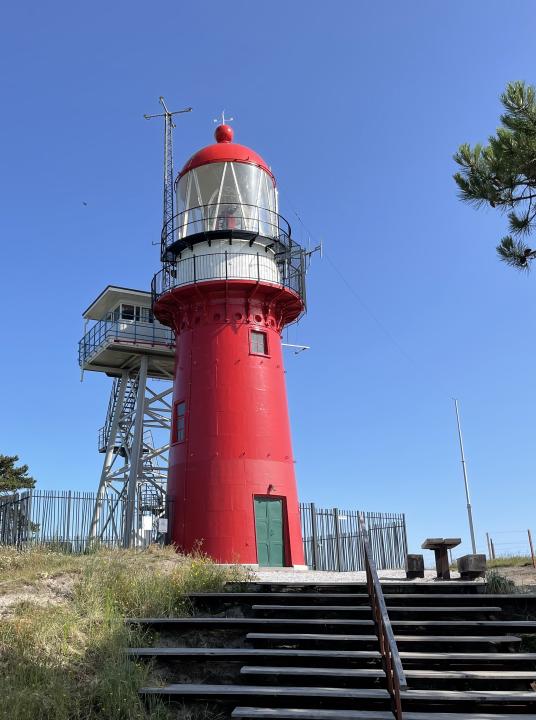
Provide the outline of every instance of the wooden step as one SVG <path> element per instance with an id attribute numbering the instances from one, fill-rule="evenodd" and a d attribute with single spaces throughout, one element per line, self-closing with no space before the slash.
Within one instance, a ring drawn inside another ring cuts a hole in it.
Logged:
<path id="1" fill-rule="evenodd" d="M 192 699 L 232 703 L 243 698 L 270 698 L 270 702 L 279 703 L 290 698 L 300 698 L 300 704 L 311 703 L 341 701 L 348 704 L 358 701 L 387 706 L 390 699 L 389 693 L 384 688 L 342 688 L 295 686 L 237 685 L 182 684 L 171 684 L 160 687 L 156 686 L 143 687 L 139 691 L 141 695 L 156 695 L 173 699 Z M 418 690 L 401 691 L 402 702 L 442 704 L 470 704 L 499 705 L 528 704 L 532 705 L 536 703 L 536 692 L 482 691 Z"/>
<path id="2" fill-rule="evenodd" d="M 272 677 L 277 678 L 283 676 L 290 677 L 294 677 L 301 681 L 304 678 L 321 678 L 326 681 L 321 683 L 329 686 L 334 679 L 342 678 L 376 680 L 380 679 L 385 680 L 385 674 L 382 669 L 368 668 L 339 668 L 305 667 L 269 666 L 243 666 L 240 670 L 240 675 L 255 678 L 259 676 Z"/>
<path id="3" fill-rule="evenodd" d="M 244 629 L 258 627 L 267 627 L 280 628 L 301 626 L 302 627 L 321 627 L 350 628 L 358 632 L 359 630 L 370 631 L 374 626 L 373 619 L 355 619 L 293 618 L 209 617 L 195 616 L 191 617 L 141 618 L 129 618 L 126 622 L 133 624 L 171 629 L 189 630 L 203 628 L 218 629 Z"/>
<path id="4" fill-rule="evenodd" d="M 189 594 L 189 598 L 197 604 L 213 604 L 217 602 L 234 605 L 239 604 L 249 604 L 254 602 L 291 604 L 334 604 L 369 605 L 369 598 L 367 593 L 300 592 L 291 590 L 283 592 L 201 592 Z M 536 593 L 498 594 L 472 593 L 423 593 L 419 592 L 391 593 L 384 588 L 384 596 L 388 606 L 403 605 L 426 602 L 427 607 L 439 601 L 443 604 L 455 603 L 459 605 L 488 604 L 499 604 L 503 602 L 522 604 L 531 603 L 536 604 Z"/>
<path id="5" fill-rule="evenodd" d="M 331 592 L 340 593 L 367 593 L 367 587 L 366 582 L 341 582 L 341 580 L 332 582 L 276 582 L 258 581 L 239 583 L 228 583 L 225 588 L 230 592 L 308 592 L 327 593 Z M 415 592 L 430 595 L 445 593 L 484 594 L 486 590 L 486 583 L 481 582 L 452 580 L 448 581 L 438 581 L 423 583 L 415 583 L 404 581 L 388 581 L 380 579 L 384 594 L 411 594 Z"/>
<path id="6" fill-rule="evenodd" d="M 393 720 L 392 712 L 348 710 L 311 709 L 301 708 L 274 708 L 236 707 L 230 716 L 235 720 L 287 720 Z M 431 712 L 423 713 L 404 712 L 404 720 L 522 720 L 536 720 L 536 715 L 530 714 L 505 714 L 473 713 L 469 716 L 465 713 L 435 713 Z"/>
<path id="7" fill-rule="evenodd" d="M 503 662 L 512 663 L 517 662 L 536 663 L 536 653 L 525 653 L 495 652 L 475 653 L 469 652 L 465 653 L 433 652 L 422 652 L 400 651 L 400 657 L 403 662 L 417 661 L 430 662 L 437 660 L 447 662 L 457 662 L 461 661 L 470 662 Z"/>
<path id="8" fill-rule="evenodd" d="M 258 627 L 282 628 L 287 627 L 326 627 L 366 632 L 375 626 L 371 619 L 311 618 L 257 618 L 211 617 L 194 616 L 196 617 L 166 618 L 131 618 L 126 621 L 132 624 L 146 625 L 186 630 L 203 628 L 218 629 L 244 629 Z M 465 631 L 479 634 L 494 631 L 536 633 L 536 621 L 530 621 L 448 620 L 392 620 L 393 631 L 402 633 L 406 631 L 435 631 L 436 635 L 448 634 L 454 629 L 458 635 Z"/>
<path id="9" fill-rule="evenodd" d="M 371 613 L 371 606 L 359 605 L 354 606 L 344 605 L 297 605 L 261 604 L 252 604 L 252 610 L 259 612 L 298 613 L 320 613 L 324 612 L 335 613 L 353 613 L 360 614 Z M 477 613 L 484 614 L 501 613 L 501 606 L 474 606 L 468 607 L 450 606 L 388 606 L 389 615 L 402 613 L 435 614 L 445 613 L 446 614 L 473 614 Z"/>
<path id="10" fill-rule="evenodd" d="M 258 685 L 230 685 L 186 684 L 142 687 L 138 692 L 142 695 L 156 695 L 172 699 L 199 700 L 233 703 L 244 698 L 256 699 L 269 698 L 271 702 L 278 703 L 291 698 L 300 700 L 300 704 L 315 704 L 322 701 L 342 701 L 346 703 L 356 701 L 366 701 L 376 705 L 387 707 L 391 698 L 385 688 L 326 688 L 285 686 L 285 687 Z"/>
<path id="11" fill-rule="evenodd" d="M 317 678 L 324 684 L 329 686 L 331 682 L 340 678 L 355 679 L 385 679 L 385 674 L 382 669 L 368 668 L 351 668 L 280 666 L 246 666 L 241 667 L 240 674 L 249 677 L 265 676 L 270 677 L 292 677 L 301 680 L 305 678 Z M 421 670 L 405 669 L 406 679 L 433 680 L 462 680 L 503 681 L 536 681 L 536 670 L 522 671 L 505 671 L 465 670 L 461 671 L 435 670 Z"/>
<path id="12" fill-rule="evenodd" d="M 475 633 L 495 631 L 514 632 L 518 633 L 531 634 L 536 633 L 536 621 L 527 621 L 515 620 L 511 621 L 483 620 L 391 620 L 391 622 L 394 632 L 403 632 L 421 629 L 424 631 L 435 631 L 436 633 L 447 634 L 454 630 L 459 634 L 464 631 Z"/>
<path id="13" fill-rule="evenodd" d="M 387 712 L 378 711 L 356 710 L 322 710 L 297 708 L 293 709 L 283 708 L 266 708 L 236 707 L 230 717 L 237 720 L 261 720 L 275 718 L 278 720 L 292 720 L 295 718 L 301 718 L 305 720 L 393 720 L 393 713 L 389 711 Z"/>
<path id="14" fill-rule="evenodd" d="M 245 638 L 254 642 L 258 641 L 265 642 L 275 642 L 279 644 L 290 643 L 314 642 L 333 643 L 377 643 L 377 637 L 373 635 L 358 635 L 319 633 L 248 633 Z M 506 645 L 513 645 L 521 642 L 520 637 L 507 635 L 491 636 L 478 635 L 474 636 L 464 636 L 440 635 L 436 636 L 426 635 L 405 635 L 399 634 L 394 637 L 399 647 L 409 644 L 433 645 L 448 644 L 465 644 L 471 646 L 477 644 Z"/>
<path id="15" fill-rule="evenodd" d="M 441 702 L 467 702 L 483 704 L 536 704 L 536 692 L 532 691 L 484 690 L 469 690 L 465 691 L 447 690 L 423 690 L 414 689 L 401 691 L 402 702 L 407 701 L 415 701 L 436 703 Z"/>
<path id="16" fill-rule="evenodd" d="M 130 648 L 126 650 L 127 655 L 140 657 L 175 658 L 180 660 L 221 661 L 267 662 L 310 662 L 316 663 L 329 661 L 331 663 L 366 663 L 379 661 L 382 655 L 376 650 L 340 650 L 336 651 L 316 650 L 301 650 L 242 648 L 206 648 L 174 647 L 146 647 L 142 648 Z"/>

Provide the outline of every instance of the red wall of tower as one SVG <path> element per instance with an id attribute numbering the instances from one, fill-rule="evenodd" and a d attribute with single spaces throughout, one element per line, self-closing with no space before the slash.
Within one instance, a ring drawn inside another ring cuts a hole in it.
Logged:
<path id="1" fill-rule="evenodd" d="M 280 331 L 291 314 L 298 311 L 295 295 L 272 286 L 239 283 L 207 283 L 165 293 L 154 306 L 157 316 L 175 329 L 177 340 L 174 389 L 174 404 L 186 402 L 186 429 L 184 442 L 174 442 L 176 429 L 173 425 L 169 467 L 168 492 L 171 499 L 171 538 L 182 550 L 191 551 L 200 542 L 202 550 L 219 562 L 257 563 L 254 509 L 254 496 L 269 496 L 283 498 L 285 565 L 304 565 L 304 560 L 287 403 Z M 251 353 L 250 330 L 261 330 L 267 333 L 268 357 Z"/>

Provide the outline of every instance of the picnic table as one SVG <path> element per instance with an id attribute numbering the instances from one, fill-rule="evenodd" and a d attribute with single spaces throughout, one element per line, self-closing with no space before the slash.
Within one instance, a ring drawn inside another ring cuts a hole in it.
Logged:
<path id="1" fill-rule="evenodd" d="M 422 549 L 433 550 L 435 555 L 437 578 L 443 580 L 450 580 L 448 550 L 453 548 L 461 544 L 461 538 L 428 538 L 421 545 Z"/>

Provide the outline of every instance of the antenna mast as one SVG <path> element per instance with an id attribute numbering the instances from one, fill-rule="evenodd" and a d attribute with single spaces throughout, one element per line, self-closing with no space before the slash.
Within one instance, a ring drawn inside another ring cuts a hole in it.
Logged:
<path id="1" fill-rule="evenodd" d="M 164 127 L 164 157 L 163 180 L 163 241 L 165 242 L 168 235 L 173 237 L 174 225 L 174 220 L 173 163 L 173 130 L 176 126 L 173 120 L 173 115 L 191 112 L 192 108 L 190 107 L 175 111 L 169 111 L 166 105 L 164 98 L 160 96 L 159 101 L 164 110 L 163 113 L 150 115 L 144 114 L 144 119 L 150 119 L 158 117 L 164 117 L 165 122 Z"/>

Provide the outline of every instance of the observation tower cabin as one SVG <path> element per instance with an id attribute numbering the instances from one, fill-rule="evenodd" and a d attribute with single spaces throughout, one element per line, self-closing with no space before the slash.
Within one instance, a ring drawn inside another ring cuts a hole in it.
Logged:
<path id="1" fill-rule="evenodd" d="M 147 356 L 147 376 L 169 380 L 173 373 L 175 345 L 173 332 L 153 317 L 150 292 L 108 285 L 83 313 L 83 317 L 86 322 L 94 321 L 93 325 L 85 333 L 79 344 L 79 363 L 82 370 L 103 372 L 112 377 L 120 377 L 123 371 L 139 368 L 141 355 Z"/>

